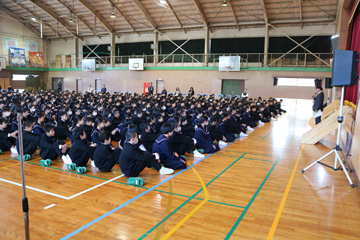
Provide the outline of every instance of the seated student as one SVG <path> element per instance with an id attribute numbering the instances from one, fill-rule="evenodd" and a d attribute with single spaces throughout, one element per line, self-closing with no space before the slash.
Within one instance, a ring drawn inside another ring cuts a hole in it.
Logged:
<path id="1" fill-rule="evenodd" d="M 170 146 L 172 150 L 180 155 L 185 155 L 186 151 L 194 154 L 194 157 L 200 158 L 204 158 L 206 156 L 202 154 L 196 149 L 196 140 L 191 138 L 187 136 L 183 136 L 182 132 L 181 131 L 180 121 L 178 117 L 174 117 L 172 122 L 171 123 L 174 130 L 173 134 L 168 139 Z"/>
<path id="2" fill-rule="evenodd" d="M 117 129 L 117 131 L 112 137 L 113 141 L 120 141 L 121 137 L 121 131 L 119 127 L 118 126 L 122 123 L 122 119 L 120 118 L 120 114 L 119 110 L 114 110 L 110 119 L 111 119 L 112 130 Z"/>
<path id="3" fill-rule="evenodd" d="M 68 146 L 61 140 L 55 137 L 55 126 L 48 124 L 44 127 L 45 134 L 42 135 L 40 142 L 40 156 L 44 159 L 49 159 L 53 160 L 57 158 L 59 155 L 65 164 L 71 164 L 72 162 L 71 157 L 70 159 L 69 152 L 70 150 Z"/>
<path id="4" fill-rule="evenodd" d="M 78 130 L 78 129 L 84 125 L 84 116 L 82 115 L 77 115 L 79 116 L 75 116 L 70 137 L 71 143 L 75 142 L 74 141 L 74 136 Z M 82 129 L 84 130 L 83 127 Z"/>
<path id="5" fill-rule="evenodd" d="M 32 133 L 33 129 L 33 123 L 28 121 L 27 121 L 23 123 L 24 130 L 23 131 L 23 154 L 26 155 L 26 154 L 33 155 L 40 145 L 40 142 L 41 136 L 40 136 L 36 134 Z M 20 153 L 20 149 L 19 138 L 17 138 L 16 141 L 16 148 L 18 153 Z"/>
<path id="6" fill-rule="evenodd" d="M 279 115 L 279 109 L 278 111 L 275 105 L 274 106 L 274 102 L 273 100 L 269 100 L 269 109 L 273 116 L 274 117 L 278 115 Z"/>
<path id="7" fill-rule="evenodd" d="M 151 132 L 152 133 L 156 134 L 157 132 L 155 126 L 156 122 L 156 118 L 152 115 L 149 115 L 147 118 L 147 123 L 149 124 Z"/>
<path id="8" fill-rule="evenodd" d="M 161 175 L 168 174 L 172 174 L 175 170 L 168 168 L 160 166 L 160 159 L 156 160 L 153 155 L 149 152 L 144 152 L 135 146 L 138 144 L 138 136 L 136 132 L 132 131 L 127 131 L 126 136 L 127 141 L 124 146 L 123 150 L 120 156 L 119 163 L 121 170 L 125 175 L 127 177 L 137 177 L 140 173 L 146 167 L 152 167 L 158 171 Z"/>
<path id="9" fill-rule="evenodd" d="M 37 135 L 42 136 L 44 133 L 43 127 L 43 123 L 45 119 L 45 115 L 44 114 L 39 112 L 39 113 L 36 114 L 36 120 L 35 124 L 33 128 L 33 133 Z"/>
<path id="10" fill-rule="evenodd" d="M 181 125 L 181 131 L 183 134 L 183 136 L 189 136 L 190 138 L 194 138 L 194 134 L 195 130 L 193 125 L 188 122 L 188 119 L 186 115 L 184 117 L 184 115 L 180 117 Z M 186 114 L 185 111 L 184 114 Z"/>
<path id="11" fill-rule="evenodd" d="M 90 117 L 86 117 L 85 120 L 85 124 L 83 126 L 84 131 L 86 132 L 87 140 L 90 141 L 91 141 L 91 137 L 93 126 L 93 119 Z"/>
<path id="12" fill-rule="evenodd" d="M 160 114 L 158 114 L 154 117 L 156 118 L 156 122 L 154 126 L 156 127 L 154 127 L 155 129 L 155 133 L 160 133 L 160 131 L 161 127 L 164 122 L 164 117 Z"/>
<path id="13" fill-rule="evenodd" d="M 265 106 L 262 102 L 259 106 L 259 115 L 261 119 L 261 122 L 266 123 L 270 122 L 269 118 L 265 115 Z"/>
<path id="14" fill-rule="evenodd" d="M 281 106 L 281 105 L 283 101 L 281 98 L 280 101 L 276 103 L 276 108 L 279 112 L 281 114 L 282 113 L 286 113 L 286 110 L 282 109 Z"/>
<path id="15" fill-rule="evenodd" d="M 151 131 L 148 123 L 142 123 L 140 126 L 141 133 L 141 137 L 142 143 L 147 151 L 152 152 L 153 143 L 154 143 L 158 136 L 158 134 L 151 133 Z"/>
<path id="16" fill-rule="evenodd" d="M 254 127 L 258 126 L 257 125 L 257 123 L 253 121 L 250 114 L 250 110 L 251 110 L 250 106 L 246 106 L 245 108 L 245 112 L 242 114 L 242 118 L 243 122 L 247 125 L 247 130 L 252 131 Z"/>
<path id="17" fill-rule="evenodd" d="M 161 93 L 161 95 L 165 96 L 166 98 L 167 94 L 167 91 L 165 87 L 163 87 L 163 89 Z"/>
<path id="18" fill-rule="evenodd" d="M 91 142 L 96 143 L 98 145 L 100 145 L 100 141 L 101 142 L 99 138 L 100 133 L 102 133 L 105 126 L 105 119 L 101 117 L 99 117 L 95 119 L 94 130 L 92 131 L 91 138 Z"/>
<path id="19" fill-rule="evenodd" d="M 65 111 L 61 111 L 60 114 L 60 119 L 57 123 L 56 131 L 57 137 L 58 139 L 63 140 L 67 138 L 70 138 L 71 131 L 72 129 L 71 127 L 71 123 L 68 119 L 68 113 Z"/>
<path id="20" fill-rule="evenodd" d="M 197 146 L 202 149 L 204 149 L 204 153 L 212 153 L 216 152 L 220 150 L 219 146 L 211 140 L 209 132 L 206 130 L 207 126 L 209 123 L 208 117 L 207 116 L 203 116 L 198 119 L 198 126 L 195 130 L 195 134 L 194 136 L 197 142 Z"/>
<path id="21" fill-rule="evenodd" d="M 18 131 L 13 131 L 8 128 L 7 122 L 5 118 L 0 117 L 0 150 L 5 151 L 9 151 L 9 150 L 13 153 L 17 153 L 17 152 L 16 148 L 12 147 L 12 146 L 16 144 L 16 140 Z"/>
<path id="22" fill-rule="evenodd" d="M 210 119 L 209 123 L 207 126 L 210 137 L 212 141 L 217 141 L 221 146 L 223 145 L 227 145 L 226 143 L 226 139 L 223 135 L 218 127 L 217 123 L 217 119 L 215 116 L 211 116 Z"/>
<path id="23" fill-rule="evenodd" d="M 252 105 L 254 106 L 251 106 L 251 109 L 250 114 L 251 118 L 254 122 L 259 124 L 260 125 L 264 125 L 264 122 L 262 121 L 262 117 L 259 112 L 256 105 Z"/>
<path id="24" fill-rule="evenodd" d="M 225 140 L 225 142 L 233 142 L 235 139 L 235 134 L 229 131 L 228 122 L 230 115 L 224 113 L 220 115 L 220 119 L 221 121 L 218 125 L 218 127 L 222 135 Z"/>
<path id="25" fill-rule="evenodd" d="M 102 132 L 99 136 L 100 143 L 96 148 L 94 154 L 94 159 L 95 165 L 100 171 L 105 172 L 110 172 L 114 165 L 119 161 L 119 157 L 121 153 L 121 149 L 117 148 L 113 148 L 111 144 L 111 137 L 110 135 L 105 133 L 106 132 Z"/>
<path id="26" fill-rule="evenodd" d="M 161 128 L 161 134 L 156 140 L 153 145 L 152 153 L 158 153 L 160 156 L 161 163 L 162 163 L 168 168 L 175 169 L 173 170 L 186 168 L 186 161 L 182 158 L 175 152 L 173 153 L 170 149 L 168 139 L 173 133 L 173 128 L 170 123 L 165 122 Z"/>
<path id="27" fill-rule="evenodd" d="M 91 143 L 87 142 L 86 132 L 84 130 L 81 126 L 74 131 L 73 129 L 73 142 L 72 146 L 70 150 L 70 156 L 73 161 L 73 163 L 77 164 L 77 166 L 82 166 L 86 167 L 87 164 L 89 160 L 89 158 L 93 159 L 94 152 L 97 145 L 95 143 Z"/>

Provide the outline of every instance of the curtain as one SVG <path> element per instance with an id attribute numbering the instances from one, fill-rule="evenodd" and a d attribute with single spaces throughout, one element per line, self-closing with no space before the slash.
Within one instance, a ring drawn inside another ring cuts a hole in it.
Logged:
<path id="1" fill-rule="evenodd" d="M 349 27 L 349 31 L 348 38 L 351 38 L 351 45 L 346 48 L 349 50 L 360 52 L 360 17 L 359 10 L 355 10 L 357 11 L 354 17 L 353 24 Z M 358 86 L 359 80 L 358 80 L 356 85 L 355 85 L 351 87 L 346 87 L 345 92 L 345 100 L 347 100 L 355 104 L 357 104 Z"/>

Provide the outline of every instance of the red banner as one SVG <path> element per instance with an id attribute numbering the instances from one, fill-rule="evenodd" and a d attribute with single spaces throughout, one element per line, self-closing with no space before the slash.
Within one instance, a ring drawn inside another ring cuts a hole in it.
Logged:
<path id="1" fill-rule="evenodd" d="M 150 86 L 150 82 L 144 82 L 144 95 L 147 95 L 149 93 L 148 88 Z"/>

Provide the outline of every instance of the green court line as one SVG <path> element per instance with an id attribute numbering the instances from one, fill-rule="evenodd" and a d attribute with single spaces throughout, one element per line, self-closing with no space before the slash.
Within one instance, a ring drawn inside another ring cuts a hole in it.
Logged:
<path id="1" fill-rule="evenodd" d="M 88 177 L 95 178 L 100 180 L 104 180 L 107 181 L 111 179 L 109 179 L 103 178 L 91 175 L 85 174 L 80 174 L 75 171 L 65 170 L 63 169 L 50 166 L 47 167 L 49 168 L 59 170 L 66 172 L 70 172 L 71 173 Z M 173 193 L 172 193 L 165 191 L 155 189 L 154 191 L 159 192 L 165 193 L 177 196 L 188 198 L 190 198 L 190 196 Z M 235 205 L 221 202 L 213 201 L 209 200 L 209 202 L 211 202 L 223 205 L 231 206 L 239 208 L 246 208 L 244 207 L 239 205 Z M 146 189 L 150 189 L 148 187 L 138 186 L 132 185 L 124 182 L 114 181 L 112 182 L 121 184 L 138 188 Z M 25 162 L 35 165 L 42 166 L 41 164 L 27 161 Z M 3 159 L 6 160 L 13 160 L 20 161 L 20 160 L 12 158 L 8 158 L 10 159 Z M 205 200 L 200 198 L 195 198 L 193 199 L 203 200 Z M 0 160 L 0 161 L 4 161 L 2 160 Z"/>
<path id="2" fill-rule="evenodd" d="M 187 200 L 178 207 L 164 218 L 158 223 L 144 234 L 138 239 L 143 239 L 147 236 L 152 232 L 164 222 L 168 219 L 178 211 L 184 206 L 198 195 L 203 189 L 202 188 L 199 190 Z M 239 161 L 246 153 L 245 153 L 237 159 L 231 164 L 227 167 L 215 177 L 209 182 L 206 184 L 206 188 L 208 186 L 231 167 Z"/>
<path id="3" fill-rule="evenodd" d="M 247 154 L 254 155 L 262 156 L 271 157 L 275 157 L 271 155 L 267 155 L 252 153 L 245 153 Z M 226 152 L 231 152 L 240 153 L 241 154 L 246 152 L 233 151 L 229 150 L 228 150 L 220 150 Z"/>
<path id="4" fill-rule="evenodd" d="M 270 162 L 274 162 L 277 160 L 267 160 L 263 159 L 251 158 L 243 157 L 243 159 L 255 160 L 260 161 Z M 220 154 L 217 154 L 213 156 L 218 156 L 233 157 L 238 158 L 239 156 L 224 155 Z"/>
<path id="5" fill-rule="evenodd" d="M 272 132 L 271 130 L 266 136 L 261 139 L 263 140 L 269 136 Z"/>
<path id="6" fill-rule="evenodd" d="M 228 233 L 225 238 L 225 240 L 231 239 L 230 238 L 234 232 L 245 215 L 249 209 L 259 193 L 262 188 L 266 182 L 272 172 L 279 161 L 280 159 L 280 157 L 279 157 L 272 167 L 267 175 L 261 184 L 244 210 L 237 220 Z"/>
<path id="7" fill-rule="evenodd" d="M 1 161 L 9 160 L 13 158 L 6 158 L 8 159 L 4 159 L 0 160 Z"/>

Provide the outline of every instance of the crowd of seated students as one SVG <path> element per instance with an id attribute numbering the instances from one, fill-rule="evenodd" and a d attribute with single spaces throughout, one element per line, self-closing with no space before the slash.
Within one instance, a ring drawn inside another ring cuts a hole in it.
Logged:
<path id="1" fill-rule="evenodd" d="M 100 92 L 95 94 L 90 92 L 85 93 L 49 91 L 17 93 L 12 90 L 5 90 L 0 93 L 0 150 L 19 153 L 18 124 L 15 111 L 11 111 L 15 98 L 21 105 L 23 128 L 23 144 L 24 154 L 32 155 L 39 147 L 41 159 L 55 159 L 60 157 L 66 165 L 74 163 L 78 166 L 86 166 L 91 158 L 91 165 L 105 172 L 110 171 L 118 162 L 124 174 L 128 177 L 135 177 L 146 167 L 151 167 L 163 174 L 172 174 L 173 170 L 186 168 L 186 154 L 194 154 L 194 158 L 203 158 L 205 153 L 212 153 L 219 151 L 221 147 L 241 136 L 245 136 L 257 126 L 265 124 L 285 112 L 281 107 L 281 103 L 272 97 L 268 100 L 234 97 L 217 99 L 214 95 L 206 96 L 160 95 L 147 95 Z M 119 147 L 114 147 L 113 142 L 119 142 Z M 71 140 L 71 149 L 66 143 Z"/>

